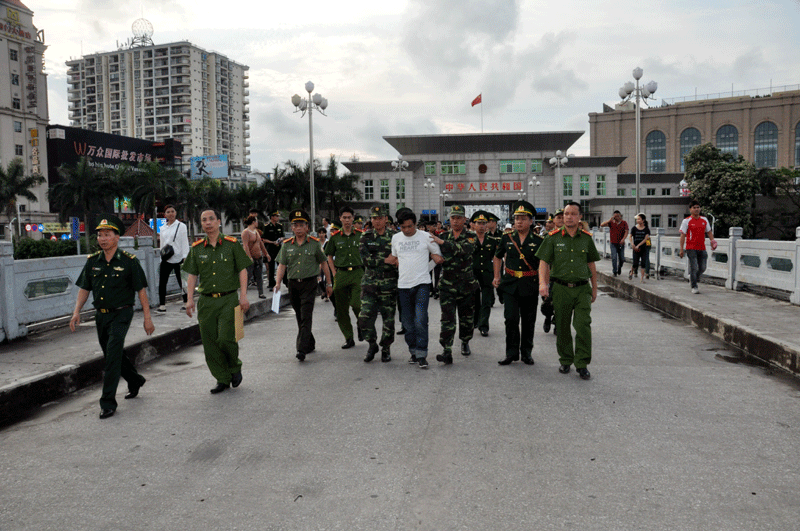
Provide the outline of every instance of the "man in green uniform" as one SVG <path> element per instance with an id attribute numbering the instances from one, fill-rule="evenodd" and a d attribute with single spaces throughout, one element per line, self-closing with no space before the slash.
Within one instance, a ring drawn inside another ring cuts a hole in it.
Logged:
<path id="1" fill-rule="evenodd" d="M 186 313 L 191 317 L 195 308 L 194 293 L 196 284 L 200 298 L 196 305 L 200 332 L 208 368 L 217 381 L 217 385 L 210 392 L 216 394 L 224 391 L 231 386 L 238 387 L 242 381 L 241 362 L 239 358 L 239 347 L 235 337 L 235 308 L 238 304 L 245 313 L 249 308 L 247 293 L 247 269 L 252 262 L 236 238 L 221 234 L 219 213 L 209 208 L 201 213 L 201 226 L 207 237 L 194 243 L 182 267 L 188 273 Z"/>
<path id="2" fill-rule="evenodd" d="M 360 241 L 359 251 L 365 270 L 361 286 L 361 309 L 357 324 L 369 346 L 364 362 L 371 362 L 379 349 L 375 324 L 378 313 L 382 316 L 383 328 L 380 342 L 382 363 L 391 361 L 390 346 L 394 341 L 395 309 L 397 305 L 397 292 L 398 271 L 397 267 L 386 262 L 387 257 L 391 256 L 391 239 L 396 232 L 387 226 L 387 215 L 385 206 L 380 205 L 371 208 L 370 213 L 372 228 L 363 234 Z"/>
<path id="3" fill-rule="evenodd" d="M 591 377 L 587 367 L 591 360 L 591 305 L 597 298 L 597 274 L 595 262 L 600 259 L 591 234 L 580 229 L 581 212 L 580 203 L 571 202 L 564 208 L 564 226 L 550 233 L 536 254 L 539 259 L 540 293 L 544 298 L 549 295 L 549 279 L 553 280 L 552 292 L 557 333 L 557 347 L 560 363 L 559 373 L 566 374 L 570 371 L 570 365 L 574 363 L 577 372 L 582 379 L 587 380 Z M 571 333 L 570 324 L 575 328 L 576 334 L 574 347 Z"/>
<path id="4" fill-rule="evenodd" d="M 534 206 L 525 201 L 519 201 L 513 207 L 514 230 L 503 236 L 494 258 L 494 276 L 493 285 L 499 289 L 503 296 L 506 337 L 506 354 L 504 359 L 499 361 L 499 365 L 506 365 L 521 359 L 524 364 L 531 365 L 535 364 L 532 355 L 534 331 L 538 301 L 538 259 L 534 256 L 543 240 L 531 230 L 533 220 Z"/>
<path id="5" fill-rule="evenodd" d="M 444 260 L 439 290 L 441 301 L 441 324 L 440 343 L 443 348 L 443 353 L 436 356 L 437 361 L 447 364 L 453 364 L 452 349 L 456 328 L 456 313 L 458 314 L 459 336 L 461 343 L 461 355 L 468 356 L 472 353 L 468 343 L 472 339 L 474 328 L 474 294 L 479 288 L 473 272 L 473 257 L 475 250 L 476 235 L 466 229 L 465 209 L 463 205 L 452 205 L 450 213 L 450 230 L 440 236 L 432 235 L 433 241 L 439 245 Z"/>
<path id="6" fill-rule="evenodd" d="M 147 283 L 145 274 L 138 260 L 134 255 L 118 249 L 120 235 L 124 230 L 124 226 L 118 218 L 106 215 L 97 226 L 97 238 L 101 251 L 89 256 L 76 284 L 80 289 L 69 327 L 74 332 L 80 323 L 80 312 L 91 292 L 93 296 L 93 305 L 97 311 L 95 318 L 98 337 L 105 359 L 103 387 L 100 403 L 101 408 L 100 419 L 112 417 L 117 407 L 115 396 L 120 377 L 127 381 L 129 392 L 124 398 L 128 399 L 135 398 L 146 379 L 137 372 L 133 364 L 124 354 L 124 341 L 133 317 L 135 293 L 139 296 L 143 311 L 145 332 L 149 335 L 154 331 L 146 289 Z"/>
<path id="7" fill-rule="evenodd" d="M 298 333 L 296 341 L 296 356 L 299 361 L 304 361 L 307 354 L 315 350 L 315 339 L 312 332 L 313 314 L 317 285 L 317 280 L 321 266 L 327 280 L 331 278 L 325 255 L 318 239 L 309 235 L 309 215 L 301 210 L 293 210 L 290 216 L 290 220 L 294 237 L 284 241 L 276 260 L 279 264 L 274 292 L 278 292 L 285 275 L 288 279 L 290 301 L 298 324 Z M 327 287 L 328 296 L 332 293 L 332 285 L 329 280 Z"/>
<path id="8" fill-rule="evenodd" d="M 335 298 L 337 321 L 346 341 L 341 349 L 349 349 L 355 345 L 354 336 L 349 313 L 351 306 L 357 319 L 361 309 L 361 284 L 363 273 L 363 266 L 359 250 L 359 244 L 363 232 L 353 226 L 354 212 L 350 207 L 345 206 L 340 211 L 341 231 L 334 231 L 325 247 L 325 253 L 328 257 L 328 267 L 333 273 L 333 294 Z M 360 328 L 358 338 L 363 339 Z"/>
<path id="9" fill-rule="evenodd" d="M 541 313 L 545 316 L 545 320 L 543 324 L 543 329 L 545 333 L 549 333 L 554 319 L 554 310 L 552 298 L 552 291 L 553 283 L 551 279 L 549 286 L 550 295 L 547 297 L 542 297 Z M 543 237 L 545 238 L 552 232 L 562 228 L 564 224 L 563 217 L 563 209 L 558 209 L 551 218 L 553 228 Z M 554 327 L 554 333 L 556 333 L 556 327 Z"/>
<path id="10" fill-rule="evenodd" d="M 280 249 L 281 242 L 284 236 L 283 226 L 279 223 L 280 214 L 277 210 L 270 214 L 270 222 L 266 224 L 263 230 L 262 239 L 266 245 L 267 252 L 271 258 L 268 263 L 269 273 L 268 272 L 269 284 L 269 289 L 273 289 L 275 285 L 275 276 L 276 264 L 275 259 Z"/>
<path id="11" fill-rule="evenodd" d="M 475 326 L 484 337 L 488 336 L 490 313 L 495 300 L 493 282 L 494 273 L 493 260 L 500 242 L 499 239 L 488 233 L 488 224 L 491 214 L 482 210 L 474 212 L 471 221 L 475 227 L 476 238 L 475 251 L 473 255 L 473 273 L 479 284 L 479 290 L 475 291 L 474 304 Z"/>

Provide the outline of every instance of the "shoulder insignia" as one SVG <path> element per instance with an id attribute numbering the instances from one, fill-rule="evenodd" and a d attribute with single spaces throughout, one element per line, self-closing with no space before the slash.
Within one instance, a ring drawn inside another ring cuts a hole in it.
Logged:
<path id="1" fill-rule="evenodd" d="M 580 231 L 587 235 L 592 236 L 592 233 L 586 230 L 582 230 Z"/>
<path id="2" fill-rule="evenodd" d="M 294 244 L 295 242 L 295 237 L 293 237 L 288 240 L 287 241 L 286 243 Z"/>
<path id="3" fill-rule="evenodd" d="M 238 243 L 238 241 L 235 237 L 229 236 L 224 236 L 224 239 L 228 241 Z"/>
<path id="4" fill-rule="evenodd" d="M 92 254 L 88 255 L 87 254 L 87 258 L 90 258 L 98 256 L 102 253 L 102 251 L 98 251 Z"/>
<path id="5" fill-rule="evenodd" d="M 201 239 L 193 243 L 192 246 L 193 247 L 197 246 L 203 243 L 204 241 L 205 240 Z"/>
<path id="6" fill-rule="evenodd" d="M 332 231 L 330 235 L 331 237 L 335 235 L 340 234 L 341 231 L 339 230 L 336 230 Z"/>
<path id="7" fill-rule="evenodd" d="M 364 231 L 365 230 L 361 229 L 355 227 L 353 228 L 354 232 L 359 232 L 363 233 Z"/>
<path id="8" fill-rule="evenodd" d="M 123 251 L 123 255 L 124 255 L 130 258 L 135 258 L 137 257 L 133 254 L 127 251 Z"/>
<path id="9" fill-rule="evenodd" d="M 553 230 L 548 233 L 548 236 L 557 234 L 561 229 L 559 228 Z"/>
<path id="10" fill-rule="evenodd" d="M 308 237 L 311 241 L 312 240 L 319 242 L 320 241 L 319 238 L 309 235 Z"/>

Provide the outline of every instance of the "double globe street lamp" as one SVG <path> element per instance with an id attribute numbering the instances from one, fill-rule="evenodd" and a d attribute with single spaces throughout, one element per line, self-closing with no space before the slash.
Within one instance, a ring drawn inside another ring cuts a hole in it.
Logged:
<path id="1" fill-rule="evenodd" d="M 567 164 L 568 160 L 568 155 L 563 153 L 561 150 L 557 150 L 555 156 L 549 159 L 550 166 L 556 169 L 556 197 L 558 198 L 562 196 L 564 187 L 561 178 L 561 168 Z M 559 209 L 558 203 L 563 206 L 563 196 L 559 202 L 557 199 L 557 203 L 555 206 L 555 210 Z M 560 189 L 561 193 L 558 192 Z"/>
<path id="2" fill-rule="evenodd" d="M 628 81 L 619 89 L 618 94 L 624 103 L 633 100 L 635 101 L 635 112 L 636 172 L 635 197 L 636 213 L 640 212 L 640 176 L 641 172 L 640 168 L 641 152 L 641 124 L 640 103 L 652 98 L 658 87 L 658 83 L 652 80 L 645 85 L 640 86 L 639 81 L 643 75 L 643 71 L 640 67 L 636 67 L 632 73 L 636 83 Z"/>
<path id="3" fill-rule="evenodd" d="M 315 196 L 314 162 L 313 139 L 312 111 L 315 110 L 326 117 L 325 110 L 328 105 L 328 100 L 318 93 L 312 95 L 314 88 L 314 82 L 308 81 L 305 85 L 305 89 L 308 93 L 308 98 L 303 98 L 296 93 L 290 100 L 296 109 L 294 113 L 301 112 L 301 117 L 308 113 L 309 123 L 310 166 L 310 201 L 311 233 L 315 232 L 316 207 Z"/>

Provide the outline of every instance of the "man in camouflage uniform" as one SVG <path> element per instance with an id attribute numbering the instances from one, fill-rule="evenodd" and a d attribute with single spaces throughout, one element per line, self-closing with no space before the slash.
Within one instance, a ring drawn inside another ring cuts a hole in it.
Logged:
<path id="1" fill-rule="evenodd" d="M 472 215 L 471 221 L 476 229 L 476 238 L 475 251 L 473 257 L 473 271 L 479 285 L 479 290 L 475 291 L 474 304 L 475 326 L 484 337 L 488 336 L 491 309 L 494 303 L 493 271 L 493 259 L 499 244 L 499 239 L 488 233 L 488 221 L 491 214 L 480 209 Z"/>
<path id="2" fill-rule="evenodd" d="M 462 342 L 461 354 L 468 357 L 471 353 L 469 342 L 473 337 L 474 323 L 474 293 L 479 287 L 473 272 L 473 256 L 475 249 L 476 235 L 465 228 L 466 223 L 465 210 L 462 205 L 453 205 L 450 214 L 451 230 L 438 237 L 433 235 L 433 241 L 439 245 L 444 259 L 442 277 L 440 282 L 441 312 L 441 324 L 440 343 L 443 347 L 443 353 L 436 356 L 437 361 L 447 364 L 453 363 L 452 350 L 456 327 L 456 312 L 458 312 L 459 336 Z"/>
<path id="3" fill-rule="evenodd" d="M 375 324 L 379 312 L 382 317 L 383 327 L 380 343 L 382 363 L 391 361 L 390 346 L 394 341 L 395 311 L 397 304 L 397 292 L 398 270 L 396 266 L 388 264 L 385 259 L 391 255 L 391 238 L 396 232 L 387 226 L 387 214 L 384 206 L 380 205 L 371 208 L 370 213 L 373 228 L 365 232 L 360 239 L 359 251 L 365 270 L 361 285 L 361 308 L 357 325 L 369 345 L 368 351 L 364 361 L 371 363 L 379 349 Z"/>

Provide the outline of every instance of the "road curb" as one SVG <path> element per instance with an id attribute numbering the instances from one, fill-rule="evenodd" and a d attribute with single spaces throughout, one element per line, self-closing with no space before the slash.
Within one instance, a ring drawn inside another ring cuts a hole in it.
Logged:
<path id="1" fill-rule="evenodd" d="M 763 361 L 774 367 L 800 377 L 800 350 L 778 339 L 756 331 L 740 323 L 710 312 L 698 310 L 684 303 L 659 295 L 639 286 L 598 271 L 598 279 L 619 294 L 633 299 L 692 325 L 743 351 L 747 354 Z"/>
<path id="2" fill-rule="evenodd" d="M 53 371 L 23 379 L 0 389 L 0 427 L 22 420 L 43 405 L 62 398 L 76 391 L 101 381 L 104 364 L 102 355 L 76 365 L 65 365 Z M 200 342 L 199 324 L 195 323 L 183 328 L 172 330 L 145 340 L 127 345 L 124 350 L 126 355 L 138 366 L 172 353 L 184 347 Z M 245 322 L 271 313 L 272 298 L 253 302 L 245 316 Z M 281 308 L 289 306 L 289 297 L 284 293 L 281 302 Z"/>

